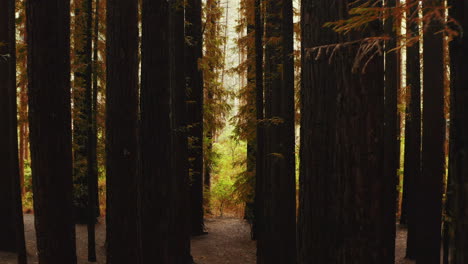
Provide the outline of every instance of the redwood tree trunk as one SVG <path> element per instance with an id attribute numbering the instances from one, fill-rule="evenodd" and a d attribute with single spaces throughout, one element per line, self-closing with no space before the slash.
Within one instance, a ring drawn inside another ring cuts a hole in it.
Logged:
<path id="1" fill-rule="evenodd" d="M 384 139 L 384 155 L 383 180 L 384 186 L 382 186 L 383 208 L 384 215 L 382 219 L 381 233 L 382 237 L 380 238 L 383 243 L 383 247 L 382 252 L 385 252 L 386 259 L 380 261 L 381 263 L 394 264 L 395 256 L 396 221 L 397 203 L 397 186 L 399 182 L 399 174 L 398 174 L 400 155 L 400 143 L 399 139 L 400 133 L 400 122 L 398 116 L 398 94 L 400 83 L 399 61 L 398 50 L 394 50 L 399 46 L 398 41 L 397 30 L 394 25 L 396 20 L 401 18 L 391 16 L 384 21 L 384 30 L 387 35 L 391 37 L 385 44 L 385 67 L 384 80 Z M 395 9 L 400 0 L 385 0 L 385 8 Z M 373 77 L 378 79 L 378 76 Z"/>
<path id="2" fill-rule="evenodd" d="M 466 61 L 468 53 L 468 37 L 465 33 L 451 42 L 450 51 L 451 59 L 451 81 L 452 85 L 451 96 L 451 118 L 450 147 L 449 182 L 454 183 L 449 186 L 450 201 L 453 215 L 451 224 L 454 236 L 453 246 L 454 254 L 451 258 L 454 264 L 468 263 L 468 254 L 467 250 L 468 242 L 468 192 L 467 188 L 468 184 L 468 90 L 466 85 L 468 82 L 468 65 Z M 466 17 L 468 10 L 468 1 L 464 0 L 453 0 L 448 3 L 452 7 L 450 10 L 452 17 L 458 21 L 463 29 L 468 28 L 468 20 Z"/>
<path id="3" fill-rule="evenodd" d="M 140 225 L 139 230 L 139 238 L 141 242 L 141 250 L 139 256 L 139 263 L 185 263 L 189 257 L 189 235 L 188 180 L 187 136 L 184 129 L 185 105 L 185 88 L 183 56 L 184 52 L 183 33 L 183 19 L 178 12 L 184 12 L 176 8 L 173 2 L 144 0 L 142 18 L 143 33 L 142 38 L 142 79 L 141 102 L 141 165 L 142 171 L 139 180 L 139 193 L 138 202 Z"/>
<path id="4" fill-rule="evenodd" d="M 203 88 L 203 78 L 201 69 L 198 64 L 202 56 L 203 41 L 202 34 L 202 4 L 201 0 L 191 0 L 187 2 L 185 14 L 186 23 L 185 30 L 185 34 L 191 41 L 186 43 L 185 62 L 188 100 L 187 104 L 188 112 L 188 126 L 189 148 L 190 173 L 191 183 L 190 190 L 191 212 L 191 231 L 192 235 L 199 235 L 204 234 L 204 220 L 203 197 L 204 186 L 203 181 L 203 101 L 204 97 Z"/>
<path id="5" fill-rule="evenodd" d="M 39 263 L 50 264 L 76 263 L 75 242 L 75 232 L 72 216 L 72 178 L 70 76 L 70 2 L 58 0 L 48 1 L 26 1 L 27 24 L 29 107 L 30 113 L 29 117 L 34 200 L 35 222 Z"/>
<path id="6" fill-rule="evenodd" d="M 265 151 L 265 173 L 262 196 L 264 200 L 262 204 L 264 220 L 258 248 L 258 256 L 257 263 L 294 263 L 296 259 L 296 216 L 295 152 L 294 109 L 294 75 L 293 40 L 292 0 L 279 0 L 277 1 L 267 1 L 266 6 L 266 22 L 265 35 L 266 39 L 265 62 L 265 117 L 269 119 L 265 133 L 266 143 L 269 147 Z"/>
<path id="7" fill-rule="evenodd" d="M 353 69 L 358 46 L 338 47 L 332 58 L 323 49 L 320 56 L 311 48 L 319 46 L 352 41 L 375 35 L 382 35 L 382 25 L 375 23 L 370 24 L 363 32 L 341 36 L 320 26 L 325 22 L 347 19 L 349 1 L 335 1 L 336 8 L 330 8 L 330 1 L 303 1 L 302 2 L 302 85 L 301 96 L 302 100 L 300 185 L 299 238 L 298 263 L 394 263 L 394 252 L 393 248 L 395 219 L 395 171 L 386 174 L 383 168 L 395 165 L 388 164 L 384 166 L 384 158 L 388 150 L 383 140 L 388 137 L 392 148 L 396 141 L 395 132 L 384 125 L 385 109 L 395 117 L 394 100 L 385 102 L 384 97 L 384 65 L 383 56 L 377 55 L 372 58 L 373 51 L 366 54 L 359 64 L 358 68 Z"/>
<path id="8" fill-rule="evenodd" d="M 187 123 L 187 103 L 184 66 L 184 49 L 185 45 L 184 28 L 184 9 L 178 0 L 169 0 L 169 18 L 169 53 L 170 55 L 169 64 L 171 84 L 170 83 L 171 109 L 171 125 L 172 135 L 171 142 L 173 149 L 171 156 L 171 165 L 173 169 L 174 177 L 171 177 L 171 182 L 170 186 L 174 187 L 172 192 L 175 211 L 174 220 L 172 223 L 171 230 L 175 230 L 173 234 L 176 241 L 177 263 L 184 262 L 191 263 L 190 248 L 190 219 L 189 210 L 190 206 L 189 195 L 189 185 L 190 183 L 188 161 L 188 140 L 186 131 Z"/>
<path id="9" fill-rule="evenodd" d="M 111 264 L 126 263 L 133 263 L 137 257 L 138 242 L 137 241 L 137 164 L 138 152 L 137 143 L 138 107 L 138 1 L 132 0 L 107 0 L 107 33 L 106 40 L 107 76 L 106 105 L 106 142 L 107 200 L 107 263 Z"/>
<path id="10" fill-rule="evenodd" d="M 0 251 L 17 251 L 19 264 L 26 264 L 26 257 L 23 218 L 21 199 L 21 192 L 18 153 L 16 93 L 16 52 L 15 29 L 15 0 L 4 0 L 0 2 L 0 43 L 5 44 L 0 46 L 0 124 L 0 167 L 1 171 L 0 184 L 0 210 L 2 214 L 0 221 Z"/>
<path id="11" fill-rule="evenodd" d="M 424 26 L 428 29 L 424 34 L 423 79 L 424 86 L 423 101 L 424 103 L 422 117 L 423 121 L 422 142 L 422 176 L 417 183 L 418 188 L 418 192 L 417 204 L 418 208 L 417 215 L 417 235 L 418 251 L 416 257 L 417 263 L 432 264 L 440 263 L 441 229 L 442 198 L 444 167 L 444 150 L 445 130 L 444 107 L 444 79 L 443 38 L 442 34 L 436 34 L 441 28 L 440 22 L 436 21 L 431 21 L 429 25 Z M 443 0 L 428 0 L 423 2 L 423 8 L 428 8 L 443 5 Z"/>

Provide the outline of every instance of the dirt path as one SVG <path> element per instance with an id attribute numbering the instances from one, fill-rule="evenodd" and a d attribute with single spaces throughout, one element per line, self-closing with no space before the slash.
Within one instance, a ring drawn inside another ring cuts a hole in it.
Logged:
<path id="1" fill-rule="evenodd" d="M 197 237 L 192 239 L 192 254 L 196 263 L 199 264 L 254 264 L 256 261 L 256 243 L 250 239 L 250 230 L 248 224 L 237 218 L 214 218 L 212 219 L 206 219 L 205 223 L 208 233 L 208 235 Z"/>
<path id="2" fill-rule="evenodd" d="M 249 227 L 243 220 L 236 218 L 211 218 L 206 220 L 206 227 L 209 235 L 192 238 L 192 254 L 197 264 L 254 264 L 256 261 L 256 255 L 255 242 L 250 240 L 250 232 Z M 35 244 L 34 219 L 32 215 L 25 215 L 25 226 L 29 264 L 38 264 L 36 255 Z M 76 227 L 77 239 L 77 246 L 78 264 L 87 264 L 87 247 L 86 226 L 79 225 Z M 396 264 L 413 264 L 413 262 L 404 259 L 406 244 L 406 230 L 397 228 L 396 251 Z M 105 264 L 105 250 L 104 246 L 105 234 L 105 225 L 101 219 L 101 223 L 96 226 L 97 249 L 98 257 L 98 264 Z M 0 252 L 0 264 L 16 264 L 15 254 Z"/>

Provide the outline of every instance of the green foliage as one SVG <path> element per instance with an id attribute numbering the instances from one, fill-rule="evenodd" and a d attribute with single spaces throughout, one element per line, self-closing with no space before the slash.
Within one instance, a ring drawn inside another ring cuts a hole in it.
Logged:
<path id="1" fill-rule="evenodd" d="M 216 142 L 213 145 L 213 157 L 211 198 L 211 204 L 217 213 L 218 212 L 222 216 L 226 208 L 232 208 L 241 205 L 245 200 L 243 193 L 236 184 L 238 177 L 245 171 L 246 141 L 238 141 L 233 138 L 233 126 L 227 126 Z"/>
<path id="2" fill-rule="evenodd" d="M 25 161 L 24 166 L 24 188 L 25 192 L 23 198 L 23 209 L 25 212 L 29 212 L 33 211 L 33 202 L 32 181 L 32 171 L 30 165 L 28 161 Z"/>

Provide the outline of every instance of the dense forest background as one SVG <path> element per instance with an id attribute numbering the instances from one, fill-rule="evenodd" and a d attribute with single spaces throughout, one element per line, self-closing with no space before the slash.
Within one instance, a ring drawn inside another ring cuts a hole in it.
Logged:
<path id="1" fill-rule="evenodd" d="M 111 263 L 193 263 L 190 238 L 207 235 L 206 219 L 229 216 L 242 218 L 249 224 L 251 239 L 256 241 L 256 263 L 395 263 L 396 228 L 407 230 L 406 259 L 421 264 L 468 264 L 468 102 L 466 22 L 468 0 L 374 0 L 370 1 L 326 0 L 70 0 L 0 0 L 0 227 L 0 251 L 17 252 L 18 264 L 28 263 L 23 214 L 33 214 L 39 264 L 77 263 L 76 224 L 87 226 L 87 257 L 90 262 Z M 97 259 L 96 226 L 105 222 L 105 260 Z"/>

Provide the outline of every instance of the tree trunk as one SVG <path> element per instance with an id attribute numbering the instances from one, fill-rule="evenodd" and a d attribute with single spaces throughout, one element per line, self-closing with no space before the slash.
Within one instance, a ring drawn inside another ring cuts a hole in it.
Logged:
<path id="1" fill-rule="evenodd" d="M 186 263 L 190 257 L 189 231 L 188 174 L 187 135 L 184 128 L 186 111 L 184 69 L 183 15 L 183 11 L 172 2 L 144 0 L 142 18 L 142 79 L 141 102 L 141 165 L 142 170 L 139 182 L 139 196 L 138 200 L 139 216 L 141 223 L 139 229 L 139 238 L 141 242 L 141 249 L 138 263 Z"/>
<path id="2" fill-rule="evenodd" d="M 382 219 L 381 233 L 382 237 L 380 238 L 383 243 L 383 251 L 387 259 L 380 261 L 383 263 L 394 264 L 395 256 L 396 220 L 397 202 L 399 195 L 397 197 L 397 188 L 399 181 L 399 176 L 398 172 L 399 168 L 400 152 L 399 142 L 400 130 L 400 124 L 398 116 L 398 93 L 400 84 L 399 59 L 399 50 L 395 50 L 398 46 L 397 28 L 393 25 L 398 24 L 394 22 L 400 18 L 391 16 L 384 21 L 384 30 L 387 35 L 391 37 L 385 44 L 384 94 L 384 150 L 383 185 L 383 194 L 382 192 L 383 201 L 384 215 Z M 399 0 L 385 0 L 385 8 L 395 9 Z M 378 76 L 373 77 L 378 79 Z"/>
<path id="3" fill-rule="evenodd" d="M 0 128 L 0 166 L 2 173 L 0 179 L 0 210 L 3 214 L 0 220 L 0 250 L 17 252 L 19 264 L 26 264 L 26 257 L 24 231 L 19 167 L 18 152 L 17 124 L 16 91 L 16 52 L 15 29 L 15 0 L 2 0 L 0 3 L 0 43 L 4 44 L 0 46 L 0 123 L 3 124 Z"/>
<path id="4" fill-rule="evenodd" d="M 171 143 L 174 149 L 171 154 L 172 159 L 171 164 L 175 174 L 171 179 L 171 186 L 174 186 L 173 198 L 175 211 L 174 221 L 172 223 L 171 230 L 175 230 L 174 234 L 178 248 L 175 248 L 178 258 L 186 262 L 191 263 L 192 259 L 190 255 L 190 217 L 189 212 L 190 204 L 189 197 L 190 191 L 189 184 L 190 186 L 188 159 L 188 139 L 186 131 L 187 123 L 187 104 L 184 65 L 184 49 L 185 45 L 184 28 L 184 8 L 178 0 L 171 0 L 169 12 L 169 53 L 170 55 L 169 64 L 171 84 L 170 86 L 171 106 L 171 113 L 172 134 Z M 180 263 L 181 261 L 175 262 Z"/>
<path id="5" fill-rule="evenodd" d="M 255 196 L 254 200 L 255 206 L 252 236 L 259 242 L 256 243 L 261 243 L 261 239 L 259 239 L 261 227 L 263 224 L 262 201 L 262 190 L 264 175 L 264 125 L 264 107 L 263 62 L 263 36 L 264 28 L 262 16 L 262 9 L 261 0 L 254 0 L 254 13 L 255 54 L 255 91 L 256 97 L 255 101 L 256 113 L 256 151 L 255 184 Z"/>
<path id="6" fill-rule="evenodd" d="M 69 2 L 56 0 L 49 1 L 26 1 L 27 24 L 29 107 L 30 113 L 29 117 L 34 200 L 35 222 L 39 263 L 48 264 L 76 263 L 75 234 L 72 216 L 72 164 L 70 90 L 70 7 Z"/>
<path id="7" fill-rule="evenodd" d="M 4 44 L 0 46 L 0 108 L 0 123 L 2 124 L 0 127 L 0 167 L 2 171 L 0 179 L 0 210 L 2 213 L 0 220 L 0 232 L 2 235 L 0 238 L 0 250 L 11 251 L 16 251 L 16 233 L 14 221 L 15 212 L 13 182 L 16 175 L 14 174 L 15 166 L 10 142 L 12 130 L 10 126 L 12 125 L 11 121 L 12 115 L 10 106 L 12 93 L 12 82 L 11 78 L 13 75 L 11 71 L 12 58 L 10 53 L 11 49 L 9 45 L 11 45 L 10 36 L 10 28 L 11 28 L 9 16 L 11 1 L 7 0 L 2 0 L 0 3 L 0 43 Z"/>
<path id="8" fill-rule="evenodd" d="M 339 234 L 337 227 L 340 222 L 337 218 L 341 209 L 339 201 L 335 196 L 339 193 L 339 176 L 333 173 L 332 148 L 335 144 L 334 132 L 336 126 L 334 112 L 337 107 L 335 100 L 340 82 L 335 76 L 339 76 L 335 69 L 340 66 L 336 59 L 329 63 L 327 56 L 314 60 L 315 55 L 310 53 L 309 49 L 316 46 L 332 44 L 340 41 L 339 35 L 328 29 L 321 27 L 326 22 L 341 19 L 339 8 L 329 9 L 329 1 L 323 0 L 314 4 L 308 0 L 302 0 L 301 7 L 301 24 L 302 32 L 301 39 L 302 43 L 301 56 L 301 118 L 300 177 L 299 206 L 298 231 L 298 263 L 336 263 L 335 252 L 340 246 L 337 241 Z M 345 1 L 341 1 L 340 8 L 344 8 Z"/>
<path id="9" fill-rule="evenodd" d="M 190 38 L 190 42 L 186 42 L 185 60 L 188 101 L 188 117 L 189 157 L 191 183 L 190 190 L 191 212 L 191 231 L 192 235 L 200 235 L 204 234 L 204 223 L 203 194 L 204 190 L 203 185 L 203 97 L 203 78 L 201 68 L 199 68 L 199 62 L 202 57 L 203 40 L 202 35 L 202 5 L 201 0 L 191 0 L 187 2 L 185 14 L 186 23 L 185 32 L 186 38 Z"/>
<path id="10" fill-rule="evenodd" d="M 463 34 L 451 42 L 450 49 L 451 71 L 451 81 L 452 85 L 451 96 L 451 118 L 450 147 L 449 182 L 454 183 L 448 186 L 449 190 L 449 200 L 453 215 L 451 225 L 454 236 L 453 244 L 454 254 L 451 258 L 454 264 L 468 263 L 468 254 L 467 250 L 468 242 L 468 189 L 467 191 L 468 182 L 468 90 L 466 86 L 467 82 L 468 66 L 466 62 L 468 52 L 467 45 L 467 34 Z M 468 1 L 453 0 L 449 1 L 451 16 L 456 19 L 463 29 L 468 28 L 468 19 L 465 17 L 468 11 Z"/>
<path id="11" fill-rule="evenodd" d="M 263 210 L 264 224 L 260 238 L 257 263 L 294 263 L 296 259 L 296 240 L 295 236 L 296 228 L 295 163 L 294 106 L 293 26 L 292 17 L 292 1 L 287 0 L 271 1 L 266 3 L 266 22 L 265 35 L 266 39 L 265 62 L 265 118 L 269 119 L 265 133 L 266 145 L 270 146 L 265 151 L 266 158 L 265 163 L 265 173 L 263 191 Z"/>
<path id="12" fill-rule="evenodd" d="M 442 29 L 439 21 L 431 21 L 429 25 L 425 25 L 426 29 L 424 36 L 423 75 L 424 90 L 423 97 L 424 106 L 422 116 L 423 123 L 422 140 L 422 176 L 417 182 L 418 191 L 417 206 L 417 235 L 418 251 L 416 257 L 417 263 L 431 264 L 440 263 L 441 229 L 442 196 L 444 168 L 444 150 L 445 130 L 444 107 L 444 93 L 443 36 L 435 33 Z M 429 8 L 442 5 L 443 0 L 429 0 L 422 3 L 424 8 Z"/>
<path id="13" fill-rule="evenodd" d="M 107 34 L 106 38 L 107 60 L 106 119 L 106 142 L 107 200 L 107 263 L 111 264 L 126 263 L 132 263 L 136 260 L 138 247 L 137 236 L 137 160 L 138 95 L 138 1 L 130 0 L 107 0 Z"/>
<path id="14" fill-rule="evenodd" d="M 416 217 L 418 208 L 416 202 L 417 180 L 421 178 L 421 105 L 420 56 L 419 43 L 407 48 L 407 69 L 406 78 L 409 89 L 407 105 L 405 136 L 404 176 L 403 195 L 403 207 L 406 207 L 407 217 L 407 226 L 408 232 L 407 239 L 406 258 L 411 259 L 415 259 L 418 245 L 416 238 L 416 230 L 418 223 Z M 412 23 L 408 32 L 409 38 L 419 35 L 419 25 L 416 23 Z M 419 9 L 417 5 L 408 10 L 412 14 L 417 13 Z"/>
<path id="15" fill-rule="evenodd" d="M 395 129 L 389 130 L 384 124 L 384 118 L 394 117 L 396 112 L 394 96 L 392 101 L 384 101 L 384 67 L 383 56 L 372 56 L 373 50 L 361 59 L 359 69 L 353 69 L 358 46 L 338 47 L 331 59 L 325 50 L 313 52 L 312 47 L 347 42 L 382 34 L 382 26 L 376 23 L 369 24 L 363 32 L 340 37 L 334 31 L 322 28 L 323 23 L 348 18 L 348 1 L 336 1 L 336 8 L 329 9 L 329 1 L 302 1 L 302 82 L 301 99 L 302 103 L 300 184 L 299 235 L 298 263 L 394 263 L 393 250 L 395 215 L 395 169 L 385 175 L 384 168 L 395 163 L 384 165 L 384 155 L 394 155 L 395 136 L 396 122 L 390 126 Z M 384 143 L 385 137 L 389 138 L 390 150 Z M 396 88 L 386 91 L 397 93 Z M 362 68 L 365 63 L 369 64 L 366 68 Z"/>

